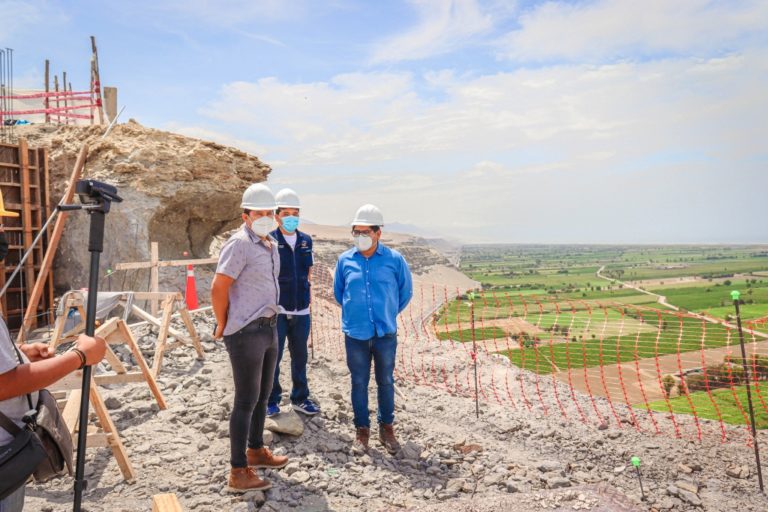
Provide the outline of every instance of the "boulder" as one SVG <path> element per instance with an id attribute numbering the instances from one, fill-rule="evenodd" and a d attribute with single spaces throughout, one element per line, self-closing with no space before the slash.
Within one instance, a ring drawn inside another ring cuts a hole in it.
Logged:
<path id="1" fill-rule="evenodd" d="M 299 436 L 303 434 L 304 430 L 304 423 L 295 411 L 290 410 L 286 412 L 282 412 L 276 416 L 266 419 L 265 424 L 265 429 L 275 432 L 295 436 Z"/>

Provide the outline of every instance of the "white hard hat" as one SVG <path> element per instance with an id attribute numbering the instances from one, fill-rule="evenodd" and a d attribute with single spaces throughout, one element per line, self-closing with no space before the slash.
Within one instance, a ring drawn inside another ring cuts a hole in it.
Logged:
<path id="1" fill-rule="evenodd" d="M 293 190 L 289 188 L 284 188 L 278 192 L 275 196 L 276 203 L 278 208 L 291 208 L 300 209 L 300 202 L 298 194 Z"/>
<path id="2" fill-rule="evenodd" d="M 371 204 L 367 204 L 360 207 L 357 211 L 354 219 L 351 223 L 351 225 L 370 226 L 383 226 L 383 216 L 379 208 Z"/>
<path id="3" fill-rule="evenodd" d="M 254 183 L 246 189 L 243 195 L 241 206 L 241 208 L 251 210 L 275 210 L 277 206 L 276 205 L 275 198 L 271 191 L 266 185 L 259 183 Z"/>

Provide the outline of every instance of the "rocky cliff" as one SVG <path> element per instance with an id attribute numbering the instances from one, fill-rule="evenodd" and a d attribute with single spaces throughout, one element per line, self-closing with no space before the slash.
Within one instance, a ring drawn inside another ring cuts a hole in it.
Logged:
<path id="1" fill-rule="evenodd" d="M 258 158 L 231 147 L 144 127 L 132 120 L 116 127 L 103 139 L 104 126 L 54 126 L 36 125 L 19 128 L 19 135 L 28 139 L 31 146 L 49 146 L 52 196 L 57 201 L 63 194 L 81 145 L 86 142 L 90 148 L 84 176 L 116 185 L 124 201 L 115 205 L 107 217 L 102 270 L 121 262 L 149 260 L 149 240 L 159 242 L 160 259 L 180 259 L 186 250 L 194 257 L 205 257 L 213 236 L 238 224 L 241 194 L 249 184 L 266 180 L 271 168 Z M 87 251 L 88 216 L 79 212 L 70 215 L 55 263 L 55 281 L 58 289 L 86 286 L 89 255 Z M 146 289 L 148 273 L 135 272 L 113 275 L 114 282 L 104 283 L 103 288 Z M 166 270 L 160 275 L 177 282 L 182 269 Z"/>

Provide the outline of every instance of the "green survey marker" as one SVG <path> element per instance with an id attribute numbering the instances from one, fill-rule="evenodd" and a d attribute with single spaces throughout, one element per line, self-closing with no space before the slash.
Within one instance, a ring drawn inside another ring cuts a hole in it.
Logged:
<path id="1" fill-rule="evenodd" d="M 740 299 L 740 292 L 737 290 L 735 290 L 731 292 L 731 296 L 732 300 L 737 301 Z"/>
<path id="2" fill-rule="evenodd" d="M 642 498 L 644 502 L 646 499 L 644 492 L 641 475 L 640 470 L 640 458 L 634 455 L 631 459 L 631 464 L 635 467 L 639 481 Z"/>

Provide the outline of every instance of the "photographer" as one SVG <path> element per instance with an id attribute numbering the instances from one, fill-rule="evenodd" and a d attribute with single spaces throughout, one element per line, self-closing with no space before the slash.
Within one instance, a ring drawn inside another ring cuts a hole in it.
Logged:
<path id="1" fill-rule="evenodd" d="M 43 343 L 23 344 L 18 346 L 26 364 L 20 364 L 12 344 L 11 338 L 4 320 L 0 319 L 0 411 L 13 420 L 18 426 L 23 426 L 21 419 L 29 410 L 26 395 L 31 392 L 33 403 L 37 402 L 37 391 L 52 384 L 81 367 L 82 361 L 81 355 L 77 351 L 81 351 L 87 365 L 95 365 L 103 359 L 106 349 L 105 341 L 101 338 L 96 338 L 80 335 L 76 343 L 76 349 L 54 358 L 53 350 Z M 14 512 L 23 510 L 24 486 L 14 493 L 0 501 L 0 512 Z M 4 430 L 0 428 L 0 446 L 9 443 L 13 438 Z"/>
<path id="2" fill-rule="evenodd" d="M 106 346 L 104 339 L 80 335 L 73 350 L 55 358 L 54 350 L 43 343 L 21 344 L 18 348 L 24 363 L 20 363 L 4 319 L 0 316 L 0 411 L 18 425 L 23 426 L 22 418 L 29 410 L 26 394 L 32 394 L 32 401 L 35 405 L 38 399 L 37 391 L 54 383 L 70 373 L 80 368 L 85 364 L 94 365 L 101 361 L 105 354 Z M 17 512 L 22 510 L 25 490 L 24 485 L 0 502 L 0 512 Z M 0 427 L 0 447 L 10 443 L 14 438 Z M 7 252 L 7 245 L 4 234 L 0 231 L 0 254 L 4 257 Z"/>

